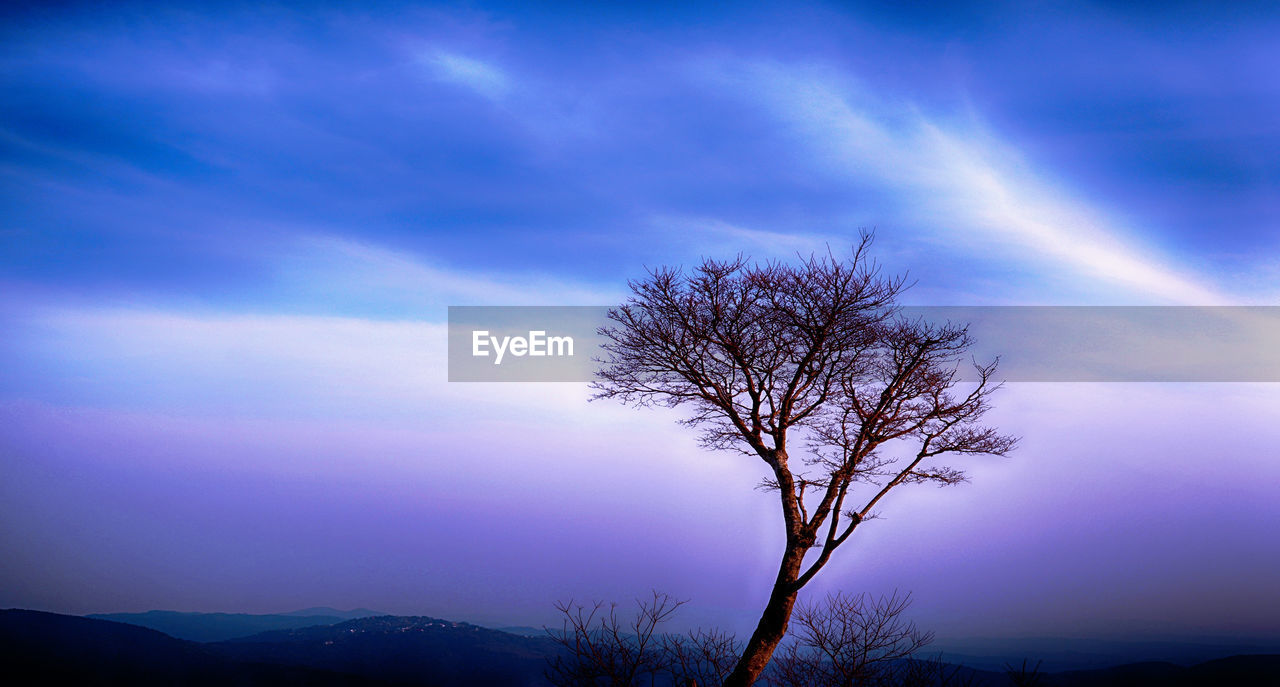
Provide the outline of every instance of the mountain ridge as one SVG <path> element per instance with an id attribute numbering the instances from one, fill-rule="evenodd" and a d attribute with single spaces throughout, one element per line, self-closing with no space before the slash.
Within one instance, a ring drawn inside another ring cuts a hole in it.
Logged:
<path id="1" fill-rule="evenodd" d="M 282 614 L 212 613 L 155 610 L 138 613 L 117 613 L 91 614 L 84 617 L 102 620 L 126 623 L 159 631 L 176 638 L 199 642 L 215 642 L 272 630 L 319 625 L 329 625 L 354 619 L 351 615 L 360 611 L 337 612 L 329 615 L 305 614 L 312 610 L 336 610 L 317 608 Z"/>
<path id="2" fill-rule="evenodd" d="M 468 623 L 425 616 L 371 616 L 332 624 L 268 631 L 251 636 L 218 642 L 200 643 L 174 638 L 156 630 L 108 620 L 17 609 L 0 610 L 0 661 L 13 672 L 42 676 L 45 682 L 93 685 L 242 685 L 254 687 L 271 685 L 369 687 L 407 687 L 411 685 L 438 687 L 545 687 L 544 662 L 559 649 L 552 639 L 524 637 Z M 1045 671 L 1042 684 L 1048 687 L 1103 687 L 1156 684 L 1168 687 L 1216 687 L 1220 685 L 1280 684 L 1280 653 L 1225 657 L 1188 666 L 1165 662 L 1135 662 L 1093 670 Z M 1004 674 L 967 665 L 961 670 L 976 677 L 976 686 L 1005 687 L 1012 683 Z"/>

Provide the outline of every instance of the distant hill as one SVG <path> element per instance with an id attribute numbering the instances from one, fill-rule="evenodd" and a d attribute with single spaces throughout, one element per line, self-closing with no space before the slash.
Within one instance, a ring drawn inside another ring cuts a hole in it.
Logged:
<path id="1" fill-rule="evenodd" d="M 1169 663 L 1182 666 L 1189 666 L 1230 656 L 1280 653 L 1280 641 L 1258 638 L 1231 640 L 1216 638 L 1170 640 L 1123 640 L 1076 638 L 974 638 L 955 640 L 949 639 L 939 640 L 928 648 L 932 652 L 940 652 L 944 661 L 995 671 L 1010 663 L 1018 663 L 1024 658 L 1043 661 L 1042 670 L 1052 672 L 1103 669 L 1121 665 L 1143 663 Z"/>
<path id="2" fill-rule="evenodd" d="M 267 632 L 250 637 L 207 645 L 213 651 L 236 660 L 302 666 L 354 673 L 391 681 L 442 686 L 463 685 L 509 685 L 513 687 L 541 686 L 546 684 L 542 676 L 548 658 L 559 649 L 550 638 L 525 637 L 473 625 L 426 617 L 381 616 L 347 621 L 336 625 Z"/>
<path id="3" fill-rule="evenodd" d="M 1163 662 L 1153 662 L 1122 665 L 1099 670 L 1073 671 L 1049 674 L 1042 683 L 1046 687 L 1129 687 L 1151 685 L 1162 687 L 1243 687 L 1280 685 L 1280 655 L 1230 656 L 1188 667 Z"/>
<path id="4" fill-rule="evenodd" d="M 272 630 L 284 630 L 317 625 L 330 625 L 352 619 L 351 612 L 343 612 L 332 609 L 309 609 L 292 613 L 263 615 L 216 613 L 197 613 L 166 611 L 150 611 L 142 613 L 127 613 L 93 614 L 85 617 L 126 623 L 156 630 L 177 638 L 200 642 L 213 642 L 248 636 Z M 314 610 L 331 612 L 327 613 L 309 613 Z"/>
<path id="5" fill-rule="evenodd" d="M 472 625 L 427 617 L 377 616 L 324 625 L 270 631 L 239 639 L 202 644 L 178 639 L 148 628 L 98 619 L 22 610 L 0 610 L 0 662 L 7 674 L 34 675 L 27 684 L 124 685 L 143 687 L 170 685 L 260 687 L 283 685 L 298 687 L 451 687 L 469 685 L 480 687 L 546 687 L 542 675 L 546 659 L 559 649 L 548 637 L 526 637 Z M 1155 685 L 1162 687 L 1200 687 L 1280 685 L 1280 654 L 1235 656 L 1185 666 L 1169 662 L 1130 663 L 1101 669 L 1046 673 L 1041 681 L 1041 687 L 1121 687 Z M 974 687 L 1013 687 L 1004 674 L 973 670 L 971 665 L 960 673 L 974 678 Z"/>
<path id="6" fill-rule="evenodd" d="M 263 687 L 271 685 L 287 685 L 299 687 L 388 687 L 386 683 L 374 679 L 303 667 L 245 663 L 214 654 L 201 645 L 171 637 L 150 629 L 110 621 L 25 610 L 0 610 L 0 663 L 9 677 L 26 676 L 27 684 L 60 684 L 88 686 L 115 685 L 138 687 L 165 685 Z"/>
<path id="7" fill-rule="evenodd" d="M 544 637 L 548 636 L 546 630 L 542 628 L 538 628 L 527 626 L 503 626 L 499 627 L 489 628 L 495 630 L 512 634 L 530 637 Z"/>
<path id="8" fill-rule="evenodd" d="M 340 610 L 330 607 L 312 607 L 295 611 L 275 615 L 313 617 L 337 617 L 343 620 L 348 620 L 368 617 L 389 615 L 387 613 L 361 608 L 345 611 Z"/>

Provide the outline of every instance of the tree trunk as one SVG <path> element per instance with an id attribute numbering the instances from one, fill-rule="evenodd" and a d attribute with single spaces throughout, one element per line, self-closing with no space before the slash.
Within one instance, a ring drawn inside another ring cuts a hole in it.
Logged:
<path id="1" fill-rule="evenodd" d="M 764 611 L 753 634 L 733 671 L 724 683 L 724 687 L 749 687 L 755 684 L 767 666 L 775 650 L 785 635 L 788 624 L 799 590 L 796 581 L 799 576 L 807 547 L 789 541 L 775 583 Z"/>

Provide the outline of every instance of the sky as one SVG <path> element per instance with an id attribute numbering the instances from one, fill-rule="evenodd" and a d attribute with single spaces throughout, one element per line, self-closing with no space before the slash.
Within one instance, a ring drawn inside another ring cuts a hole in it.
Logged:
<path id="1" fill-rule="evenodd" d="M 781 549 L 779 522 L 756 461 L 700 450 L 675 413 L 590 402 L 586 384 L 449 384 L 444 376 L 447 305 L 614 305 L 646 268 L 738 254 L 779 259 L 849 244 L 873 228 L 877 261 L 915 282 L 902 300 L 915 305 L 1280 305 L 1280 13 L 1261 4 L 1056 7 L 1036 2 L 905 10 L 892 3 L 600 6 L 501 4 L 222 4 L 8 5 L 0 39 L 0 606 L 78 613 L 152 610 L 276 612 L 324 604 L 506 625 L 554 624 L 557 599 L 633 599 L 655 588 L 690 601 L 683 622 L 747 629 L 762 606 Z M 896 492 L 806 592 L 911 591 L 917 621 L 944 636 L 1280 636 L 1280 570 L 1276 384 L 1012 384 L 998 394 L 991 420 L 1023 441 L 1009 458 L 973 458 L 969 485 Z"/>

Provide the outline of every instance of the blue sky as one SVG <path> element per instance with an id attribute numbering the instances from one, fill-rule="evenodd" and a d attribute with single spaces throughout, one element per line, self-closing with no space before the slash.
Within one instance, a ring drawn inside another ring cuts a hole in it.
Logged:
<path id="1" fill-rule="evenodd" d="M 613 304 L 643 268 L 741 252 L 765 259 L 848 244 L 860 228 L 876 228 L 878 259 L 918 282 L 906 299 L 919 304 L 1275 304 L 1280 293 L 1280 15 L 1260 4 L 1155 9 L 1025 4 L 926 11 L 878 4 L 604 7 L 388 4 L 357 11 L 326 5 L 136 5 L 9 9 L 0 29 L 0 328 L 0 394 L 5 604 L 77 612 L 145 609 L 256 610 L 343 604 L 505 622 L 544 622 L 552 600 L 570 595 L 627 598 L 656 586 L 693 599 L 708 620 L 736 623 L 754 611 L 774 556 L 770 513 L 751 466 L 700 453 L 667 417 L 586 403 L 584 387 L 445 384 L 442 331 L 447 304 Z M 1265 385 L 1016 385 L 1008 390 L 1001 421 L 1026 440 L 1017 458 L 977 468 L 973 486 L 904 497 L 901 512 L 824 582 L 832 587 L 916 588 L 921 612 L 945 631 L 1093 631 L 1129 622 L 1133 631 L 1274 632 L 1280 598 L 1264 576 L 1280 559 L 1263 541 L 1280 520 L 1262 479 L 1243 484 L 1233 475 L 1273 476 L 1275 389 Z M 930 571 L 929 542 L 983 594 L 957 594 Z M 677 486 L 655 476 L 664 464 L 689 476 Z"/>

